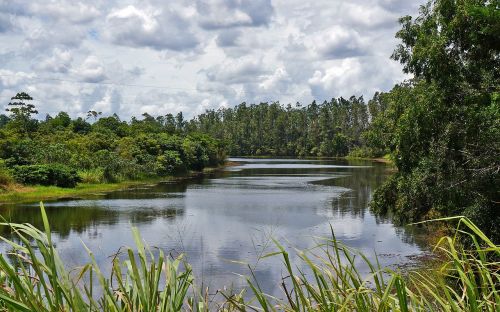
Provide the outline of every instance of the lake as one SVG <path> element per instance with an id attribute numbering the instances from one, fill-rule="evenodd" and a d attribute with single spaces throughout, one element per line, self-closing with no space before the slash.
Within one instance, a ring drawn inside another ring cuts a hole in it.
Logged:
<path id="1" fill-rule="evenodd" d="M 392 224 L 389 218 L 374 215 L 368 207 L 373 191 L 390 175 L 389 168 L 384 164 L 368 161 L 271 159 L 229 158 L 237 165 L 204 176 L 133 188 L 106 194 L 92 194 L 84 198 L 50 201 L 45 203 L 58 251 L 69 268 L 88 262 L 88 257 L 82 243 L 94 252 L 98 262 L 105 270 L 110 268 L 110 256 L 116 253 L 121 246 L 134 246 L 131 227 L 137 227 L 146 243 L 173 255 L 185 254 L 196 275 L 198 285 L 209 286 L 212 292 L 224 286 L 239 289 L 245 285 L 245 279 L 236 274 L 248 274 L 249 270 L 245 263 L 250 265 L 264 290 L 276 294 L 284 270 L 279 257 L 261 259 L 261 256 L 276 250 L 270 238 L 275 238 L 287 248 L 311 248 L 319 242 L 321 237 L 330 237 L 331 225 L 337 238 L 349 246 L 359 249 L 371 257 L 376 253 L 382 265 L 394 266 L 411 264 L 415 256 L 422 254 L 425 249 L 424 233 L 413 227 L 398 227 Z M 40 226 L 41 220 L 38 204 L 0 206 L 0 215 L 13 222 L 28 222 Z M 292 260 L 298 263 L 296 255 L 292 252 Z M 5 253 L 5 246 L 0 245 L 0 250 Z"/>

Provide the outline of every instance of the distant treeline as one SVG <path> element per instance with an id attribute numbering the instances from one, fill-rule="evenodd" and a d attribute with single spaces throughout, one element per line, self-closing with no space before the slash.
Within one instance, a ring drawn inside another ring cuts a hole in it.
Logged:
<path id="1" fill-rule="evenodd" d="M 129 122 L 123 121 L 116 115 L 99 118 L 101 113 L 90 111 L 87 120 L 83 118 L 71 119 L 66 112 L 62 112 L 53 117 L 48 116 L 42 121 L 31 118 L 36 112 L 34 105 L 29 104 L 31 97 L 25 93 L 18 93 L 9 105 L 10 116 L 0 115 L 0 186 L 4 187 L 13 180 L 25 184 L 57 185 L 72 188 L 77 182 L 99 183 L 141 179 L 149 177 L 164 176 L 194 170 L 199 171 L 208 166 L 216 166 L 224 161 L 225 155 L 222 143 L 208 135 L 185 130 L 185 122 L 182 115 L 154 118 L 146 114 L 142 120 L 134 118 Z"/>
<path id="2" fill-rule="evenodd" d="M 243 103 L 233 108 L 223 108 L 216 110 L 210 110 L 198 116 L 190 122 L 190 127 L 198 131 L 209 134 L 225 142 L 229 155 L 255 155 L 315 157 L 347 156 L 350 151 L 363 146 L 363 134 L 368 128 L 371 120 L 383 109 L 378 101 L 370 101 L 367 105 L 362 97 L 353 96 L 348 99 L 340 98 L 318 104 L 315 101 L 305 107 L 298 103 L 293 106 L 289 104 L 285 106 L 277 102 L 271 103 L 249 104 Z"/>

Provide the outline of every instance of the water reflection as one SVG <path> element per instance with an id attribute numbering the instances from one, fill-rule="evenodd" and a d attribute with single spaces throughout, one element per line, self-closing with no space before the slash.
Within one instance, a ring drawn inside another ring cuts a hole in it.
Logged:
<path id="1" fill-rule="evenodd" d="M 385 165 L 365 161 L 325 160 L 230 159 L 240 165 L 206 177 L 139 187 L 88 198 L 46 202 L 46 209 L 57 243 L 57 248 L 69 266 L 81 264 L 89 259 L 81 246 L 82 242 L 95 252 L 97 261 L 109 269 L 109 256 L 125 245 L 133 246 L 131 227 L 137 226 L 148 245 L 162 248 L 165 252 L 174 254 L 185 253 L 201 283 L 216 288 L 225 286 L 238 288 L 244 286 L 244 280 L 233 273 L 248 274 L 248 268 L 233 261 L 250 263 L 264 290 L 271 292 L 276 290 L 282 274 L 281 260 L 277 258 L 259 259 L 262 255 L 274 250 L 270 237 L 278 238 L 286 247 L 309 248 L 317 243 L 316 237 L 328 237 L 332 225 L 338 239 L 369 254 L 378 253 L 382 265 L 391 265 L 408 261 L 408 256 L 419 254 L 424 243 L 418 236 L 418 229 L 395 228 L 387 218 L 373 215 L 367 207 L 375 188 L 383 182 L 388 173 Z M 40 228 L 42 224 L 37 204 L 0 207 L 0 215 L 14 222 L 29 222 Z"/>

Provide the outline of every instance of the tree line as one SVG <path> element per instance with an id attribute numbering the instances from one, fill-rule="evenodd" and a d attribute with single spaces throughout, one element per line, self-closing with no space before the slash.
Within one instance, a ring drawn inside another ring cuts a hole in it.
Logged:
<path id="1" fill-rule="evenodd" d="M 233 108 L 223 108 L 216 110 L 209 110 L 190 121 L 190 128 L 200 132 L 207 133 L 225 142 L 227 150 L 230 155 L 264 156 L 285 156 L 316 157 L 347 156 L 349 152 L 362 145 L 362 133 L 367 130 L 371 118 L 380 108 L 377 102 L 367 106 L 363 97 L 352 96 L 348 100 L 343 97 L 319 104 L 314 101 L 305 107 L 298 103 L 293 106 L 289 104 L 285 106 L 278 102 L 254 104 L 243 103 Z"/>

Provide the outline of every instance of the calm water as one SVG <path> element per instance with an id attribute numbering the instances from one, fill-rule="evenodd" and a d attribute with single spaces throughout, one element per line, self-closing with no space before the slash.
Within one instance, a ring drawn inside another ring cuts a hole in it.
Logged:
<path id="1" fill-rule="evenodd" d="M 371 213 L 367 207 L 374 190 L 388 175 L 386 165 L 370 162 L 337 160 L 333 161 L 277 159 L 234 159 L 241 164 L 206 177 L 125 190 L 102 195 L 97 194 L 79 199 L 46 202 L 46 207 L 57 244 L 57 249 L 68 266 L 72 267 L 89 261 L 81 242 L 94 251 L 99 263 L 109 270 L 110 256 L 122 246 L 134 246 L 130 227 L 137 227 L 148 244 L 175 255 L 185 253 L 198 278 L 198 283 L 215 290 L 223 286 L 239 288 L 245 284 L 243 279 L 235 274 L 248 274 L 248 268 L 234 261 L 250 263 L 264 289 L 272 293 L 277 289 L 283 272 L 280 258 L 269 258 L 258 260 L 261 255 L 274 251 L 270 238 L 276 238 L 289 248 L 295 247 L 302 249 L 312 247 L 318 242 L 318 237 L 329 237 L 331 224 L 339 240 L 370 255 L 378 254 L 383 265 L 407 264 L 413 256 L 421 253 L 425 244 L 417 229 L 395 227 L 389 220 Z M 0 207 L 0 215 L 14 222 L 29 222 L 36 225 L 42 225 L 37 204 Z"/>

